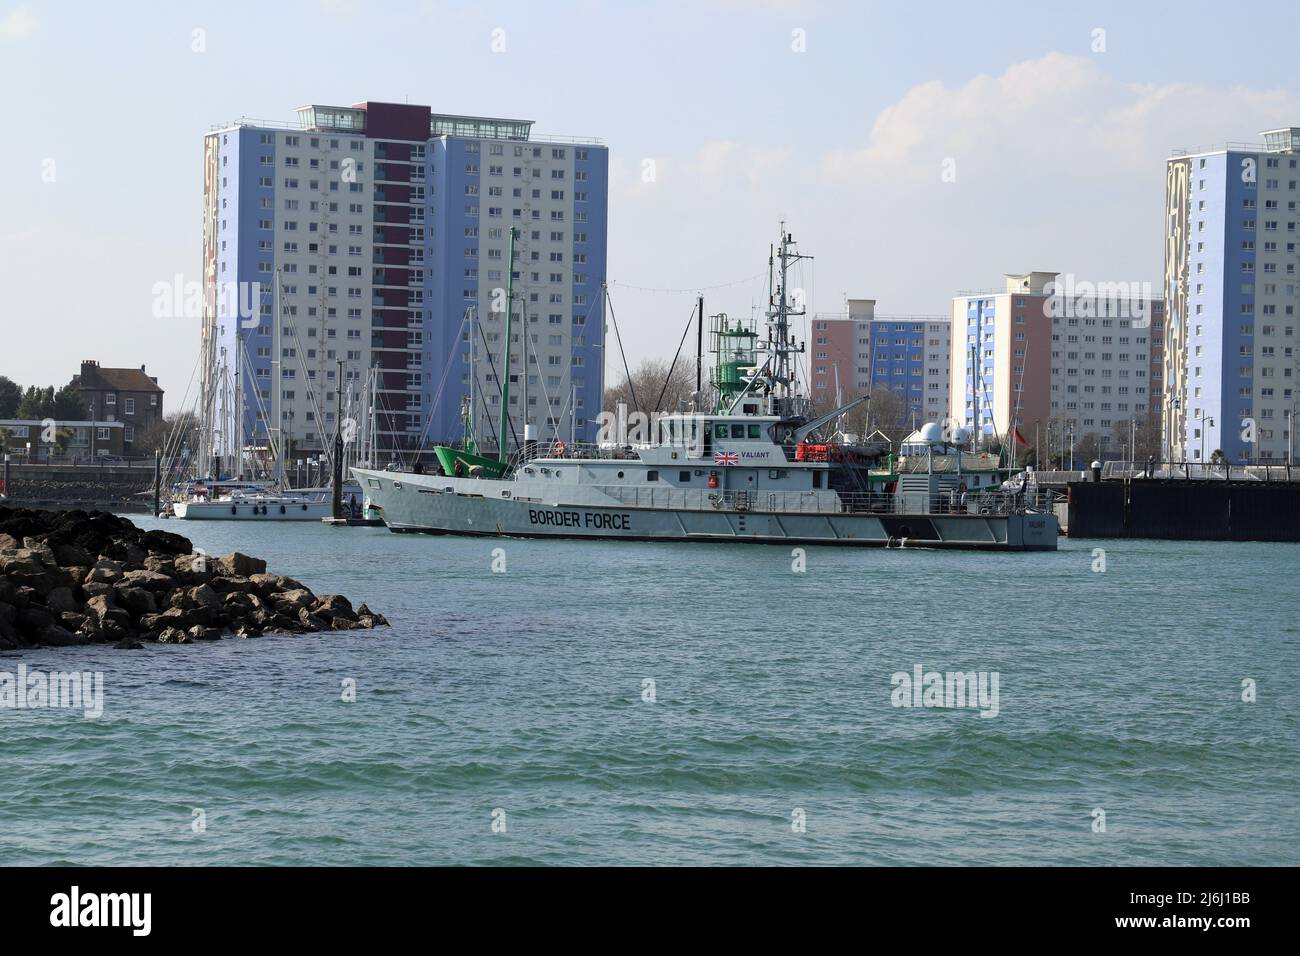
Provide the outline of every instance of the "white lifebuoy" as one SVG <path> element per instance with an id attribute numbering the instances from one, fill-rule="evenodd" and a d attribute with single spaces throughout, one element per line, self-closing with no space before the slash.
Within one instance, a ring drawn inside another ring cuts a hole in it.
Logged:
<path id="1" fill-rule="evenodd" d="M 553 447 L 553 456 L 561 458 L 565 457 L 567 449 L 566 443 L 562 441 L 557 441 Z"/>

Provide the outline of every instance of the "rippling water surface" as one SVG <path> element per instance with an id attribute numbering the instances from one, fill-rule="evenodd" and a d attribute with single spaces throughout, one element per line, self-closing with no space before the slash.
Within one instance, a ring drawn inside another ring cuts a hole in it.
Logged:
<path id="1" fill-rule="evenodd" d="M 0 711 L 0 864 L 437 864 L 441 863 L 1300 864 L 1300 722 L 1297 718 L 1300 552 L 1293 545 L 1063 541 L 1059 554 L 1018 555 L 807 548 L 807 573 L 793 573 L 791 551 L 779 547 L 511 541 L 395 535 L 381 529 L 138 521 L 184 533 L 211 554 L 243 549 L 322 593 L 338 591 L 389 615 L 392 629 L 125 651 L 79 647 L 0 655 L 0 672 L 27 667 L 104 672 L 106 713 L 96 721 L 69 711 Z M 998 672 L 1000 714 L 891 706 L 891 674 L 924 669 Z M 1094 546 L 1106 546 L 1106 572 L 1092 572 Z M 1242 702 L 1244 678 L 1257 681 L 1258 702 Z M 493 548 L 504 548 L 506 573 L 492 573 Z M 356 680 L 356 702 L 341 700 L 346 679 Z M 1093 832 L 1095 808 L 1105 810 L 1106 832 Z M 194 810 L 202 809 L 207 829 L 194 833 Z"/>

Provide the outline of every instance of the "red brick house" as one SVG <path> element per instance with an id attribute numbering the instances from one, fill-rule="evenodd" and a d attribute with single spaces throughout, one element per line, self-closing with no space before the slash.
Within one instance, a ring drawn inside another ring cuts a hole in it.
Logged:
<path id="1" fill-rule="evenodd" d="M 163 390 L 159 387 L 156 377 L 149 376 L 144 365 L 139 368 L 104 368 L 94 361 L 82 361 L 80 373 L 72 378 L 70 385 L 80 393 L 87 406 L 87 416 L 91 421 L 106 422 L 122 422 L 121 455 L 130 456 L 136 453 L 134 445 L 136 436 L 163 417 Z"/>

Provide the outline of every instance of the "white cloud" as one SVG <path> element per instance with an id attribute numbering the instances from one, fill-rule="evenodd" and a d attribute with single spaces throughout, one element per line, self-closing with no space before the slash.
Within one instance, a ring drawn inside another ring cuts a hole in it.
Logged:
<path id="1" fill-rule="evenodd" d="M 0 20 L 0 40 L 22 40 L 32 36 L 39 23 L 26 7 L 18 7 Z"/>
<path id="2" fill-rule="evenodd" d="M 815 255 L 815 310 L 838 311 L 841 292 L 876 299 L 881 313 L 947 314 L 958 290 L 998 286 L 1004 273 L 1048 268 L 1096 281 L 1152 281 L 1158 289 L 1163 267 L 1164 161 L 1174 147 L 1259 139 L 1258 130 L 1300 123 L 1300 96 L 1293 91 L 1210 87 L 1193 83 L 1125 83 L 1107 72 L 1106 58 L 1053 53 L 951 86 L 935 81 L 917 85 L 874 117 L 864 117 L 862 142 L 818 154 L 779 143 L 710 142 L 688 158 L 658 160 L 656 183 L 640 183 L 638 160 L 628 157 L 613 165 L 610 278 L 660 287 L 726 282 L 762 267 L 780 218 L 802 241 L 801 251 Z M 644 303 L 625 293 L 623 336 L 633 356 L 675 348 L 675 337 L 664 335 L 665 315 L 682 309 L 673 301 L 648 296 Z M 709 293 L 709 309 L 749 315 L 753 289 Z M 955 161 L 955 182 L 943 180 L 945 158 Z"/>
<path id="3" fill-rule="evenodd" d="M 1011 66 L 1000 76 L 980 75 L 953 90 L 936 81 L 916 86 L 876 118 L 865 146 L 832 152 L 822 163 L 822 173 L 840 180 L 939 181 L 941 163 L 948 158 L 955 160 L 959 184 L 966 173 L 993 182 L 1005 182 L 1010 171 L 1019 174 L 1041 169 L 1084 176 L 1152 170 L 1175 147 L 1215 139 L 1249 139 L 1260 129 L 1300 120 L 1300 97 L 1288 92 L 1238 88 L 1218 89 L 1191 84 L 1124 84 L 1103 71 L 1104 58 L 1053 54 Z"/>

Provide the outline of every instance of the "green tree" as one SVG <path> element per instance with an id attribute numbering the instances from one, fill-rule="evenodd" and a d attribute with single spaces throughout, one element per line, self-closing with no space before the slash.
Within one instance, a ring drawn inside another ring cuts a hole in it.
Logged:
<path id="1" fill-rule="evenodd" d="M 88 410 L 85 400 L 79 390 L 68 384 L 54 393 L 52 403 L 53 409 L 51 417 L 61 421 L 82 421 L 88 418 Z"/>
<path id="2" fill-rule="evenodd" d="M 908 416 L 907 402 L 904 396 L 888 388 L 878 387 L 872 391 L 868 405 L 865 438 L 878 429 L 896 444 L 906 437 L 912 430 Z"/>
<path id="3" fill-rule="evenodd" d="M 620 401 L 627 404 L 629 413 L 638 412 L 648 415 L 655 413 L 674 413 L 689 402 L 695 390 L 695 363 L 693 359 L 679 358 L 674 368 L 668 360 L 651 358 L 642 361 L 632 372 L 631 379 L 624 373 L 621 383 L 605 390 L 603 410 L 613 412 Z M 557 405 L 556 415 L 568 399 L 567 395 L 552 395 L 551 399 Z"/>
<path id="4" fill-rule="evenodd" d="M 52 386 L 47 387 L 29 386 L 24 393 L 17 412 L 17 417 L 26 420 L 40 420 L 53 417 L 54 407 L 54 390 Z"/>
<path id="5" fill-rule="evenodd" d="M 198 448 L 199 424 L 194 412 L 186 412 L 174 413 L 152 423 L 137 434 L 134 444 L 137 451 L 151 453 L 156 450 L 171 450 L 178 453 L 181 448 L 187 447 L 191 449 Z M 176 434 L 180 436 L 179 443 L 175 439 Z"/>
<path id="6" fill-rule="evenodd" d="M 0 419 L 10 419 L 15 418 L 23 396 L 22 387 L 5 376 L 0 376 Z"/>
<path id="7" fill-rule="evenodd" d="M 1076 446 L 1075 455 L 1077 467 L 1088 468 L 1094 460 L 1100 460 L 1102 453 L 1102 435 L 1096 432 L 1087 432 Z"/>

